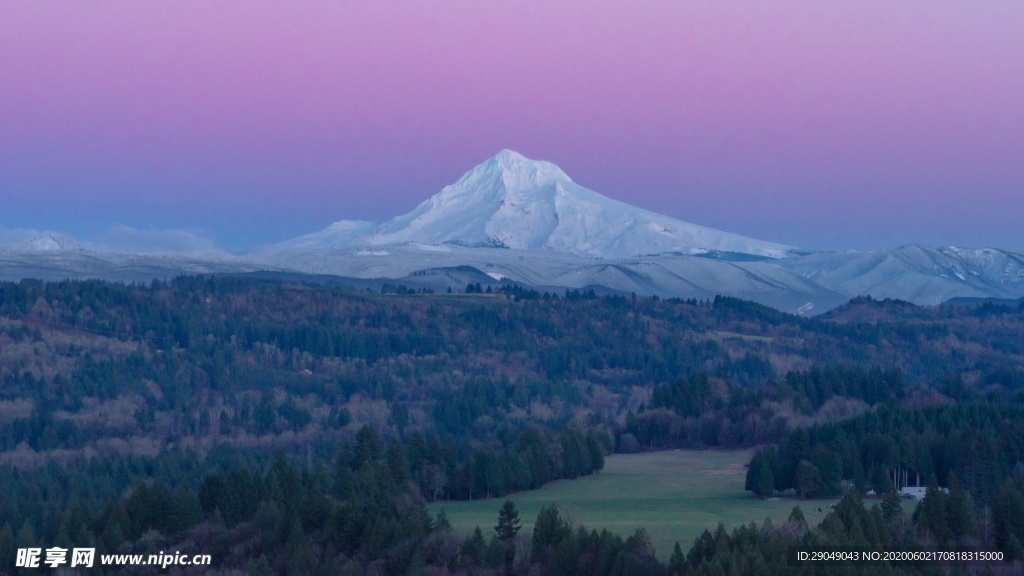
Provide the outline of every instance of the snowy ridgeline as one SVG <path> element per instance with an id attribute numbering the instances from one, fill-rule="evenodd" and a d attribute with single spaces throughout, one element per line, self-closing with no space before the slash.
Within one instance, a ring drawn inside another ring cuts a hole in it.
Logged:
<path id="1" fill-rule="evenodd" d="M 39 278 L 97 278 L 140 281 L 199 273 L 242 273 L 264 270 L 394 281 L 429 288 L 464 287 L 467 282 L 506 282 L 551 289 L 597 287 L 617 292 L 704 299 L 720 294 L 748 299 L 800 314 L 817 314 L 859 295 L 907 300 L 919 304 L 937 304 L 952 298 L 1024 298 L 1024 253 L 1004 250 L 910 246 L 880 251 L 810 252 L 691 224 L 615 201 L 576 184 L 557 166 L 503 149 L 406 214 L 383 222 L 339 221 L 325 229 L 237 257 L 223 253 L 139 254 L 96 250 L 53 232 L 0 248 L 0 279 Z"/>

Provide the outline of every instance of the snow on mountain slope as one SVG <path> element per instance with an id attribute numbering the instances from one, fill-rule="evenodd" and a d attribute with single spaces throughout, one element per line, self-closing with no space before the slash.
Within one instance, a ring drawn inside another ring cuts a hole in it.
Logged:
<path id="1" fill-rule="evenodd" d="M 89 247 L 60 234 L 49 232 L 12 244 L 0 245 L 0 281 L 16 281 L 25 278 L 48 280 L 79 279 L 94 279 L 147 282 L 155 278 L 171 278 L 183 274 L 223 274 L 259 271 L 274 267 L 218 253 L 206 254 L 137 254 L 102 250 Z"/>
<path id="2" fill-rule="evenodd" d="M 800 258 L 776 261 L 778 265 L 830 289 L 850 296 L 869 295 L 879 298 L 896 298 L 922 304 L 937 304 L 956 297 L 1002 297 L 1015 298 L 1024 296 L 1024 253 L 987 248 L 981 249 L 965 249 L 950 247 L 936 249 L 918 245 L 911 245 L 893 249 L 874 251 L 854 251 L 839 253 L 817 253 Z"/>
<path id="3" fill-rule="evenodd" d="M 346 249 L 356 244 L 357 239 L 372 232 L 377 226 L 375 222 L 361 221 L 338 221 L 322 230 L 308 234 L 280 243 L 258 249 L 251 256 L 260 261 L 271 263 L 280 263 L 287 264 L 308 254 L 327 253 L 334 251 Z"/>
<path id="4" fill-rule="evenodd" d="M 65 235 L 54 232 L 45 232 L 13 244 L 4 245 L 0 245 L 0 251 L 13 252 L 47 252 L 80 251 L 84 249 L 83 246 Z"/>
<path id="5" fill-rule="evenodd" d="M 733 262 L 686 255 L 661 255 L 598 259 L 548 250 L 496 250 L 492 248 L 451 246 L 445 251 L 438 251 L 436 245 L 410 243 L 387 246 L 387 254 L 380 255 L 362 248 L 321 253 L 307 253 L 292 260 L 289 267 L 308 273 L 364 279 L 388 279 L 396 282 L 423 283 L 426 275 L 443 283 L 449 281 L 453 270 L 471 268 L 478 271 L 486 284 L 486 278 L 545 289 L 601 287 L 628 294 L 708 299 L 720 294 L 749 299 L 788 311 L 814 313 L 822 312 L 848 300 L 846 296 L 818 285 L 776 265 L 776 260 Z M 460 290 L 466 285 L 453 281 L 448 285 Z"/>
<path id="6" fill-rule="evenodd" d="M 356 246 L 380 246 L 416 242 L 426 244 L 450 244 L 472 247 L 499 247 L 523 250 L 547 250 L 599 258 L 614 258 L 663 253 L 701 254 L 714 251 L 738 253 L 771 258 L 787 257 L 796 253 L 793 247 L 753 239 L 692 224 L 644 210 L 606 197 L 574 183 L 561 169 L 549 162 L 530 160 L 511 150 L 502 150 L 408 213 L 374 227 L 366 222 L 338 222 L 327 229 L 274 246 L 261 253 L 262 257 L 279 262 L 303 252 L 340 249 Z"/>

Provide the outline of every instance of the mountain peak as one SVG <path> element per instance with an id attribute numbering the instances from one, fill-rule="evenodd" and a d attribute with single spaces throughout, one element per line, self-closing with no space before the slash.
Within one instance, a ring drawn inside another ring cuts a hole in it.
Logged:
<path id="1" fill-rule="evenodd" d="M 503 149 L 490 158 L 499 163 L 506 163 L 528 161 L 530 160 L 514 150 L 508 149 Z"/>
<path id="2" fill-rule="evenodd" d="M 573 182 L 558 166 L 550 162 L 530 159 L 515 151 L 508 149 L 503 149 L 475 167 L 463 176 L 463 180 L 468 178 L 475 179 L 488 179 L 498 176 L 508 188 L 530 187 L 558 182 Z"/>

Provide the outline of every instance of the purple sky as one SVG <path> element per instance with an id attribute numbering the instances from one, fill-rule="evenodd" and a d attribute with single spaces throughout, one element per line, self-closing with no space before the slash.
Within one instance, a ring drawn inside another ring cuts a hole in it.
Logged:
<path id="1" fill-rule="evenodd" d="M 143 234 L 157 243 L 165 229 L 181 243 L 190 233 L 231 250 L 242 250 L 315 230 L 339 219 L 382 219 L 405 212 L 502 147 L 554 162 L 579 183 L 608 196 L 695 223 L 809 248 L 872 248 L 914 243 L 1024 247 L 1024 4 L 1018 0 L 978 2 L 801 1 L 785 2 L 626 2 L 414 2 L 237 2 L 177 1 L 70 3 L 15 2 L 4 6 L 0 29 L 0 240 L 29 230 L 62 230 L 78 238 L 113 242 Z"/>

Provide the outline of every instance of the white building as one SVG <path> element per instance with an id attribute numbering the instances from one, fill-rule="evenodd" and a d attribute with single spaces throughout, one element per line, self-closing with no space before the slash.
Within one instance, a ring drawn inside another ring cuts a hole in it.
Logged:
<path id="1" fill-rule="evenodd" d="M 900 489 L 900 496 L 902 497 L 916 500 L 923 499 L 928 488 L 924 486 L 906 486 Z M 949 490 L 946 488 L 939 487 L 940 490 L 948 494 Z"/>

